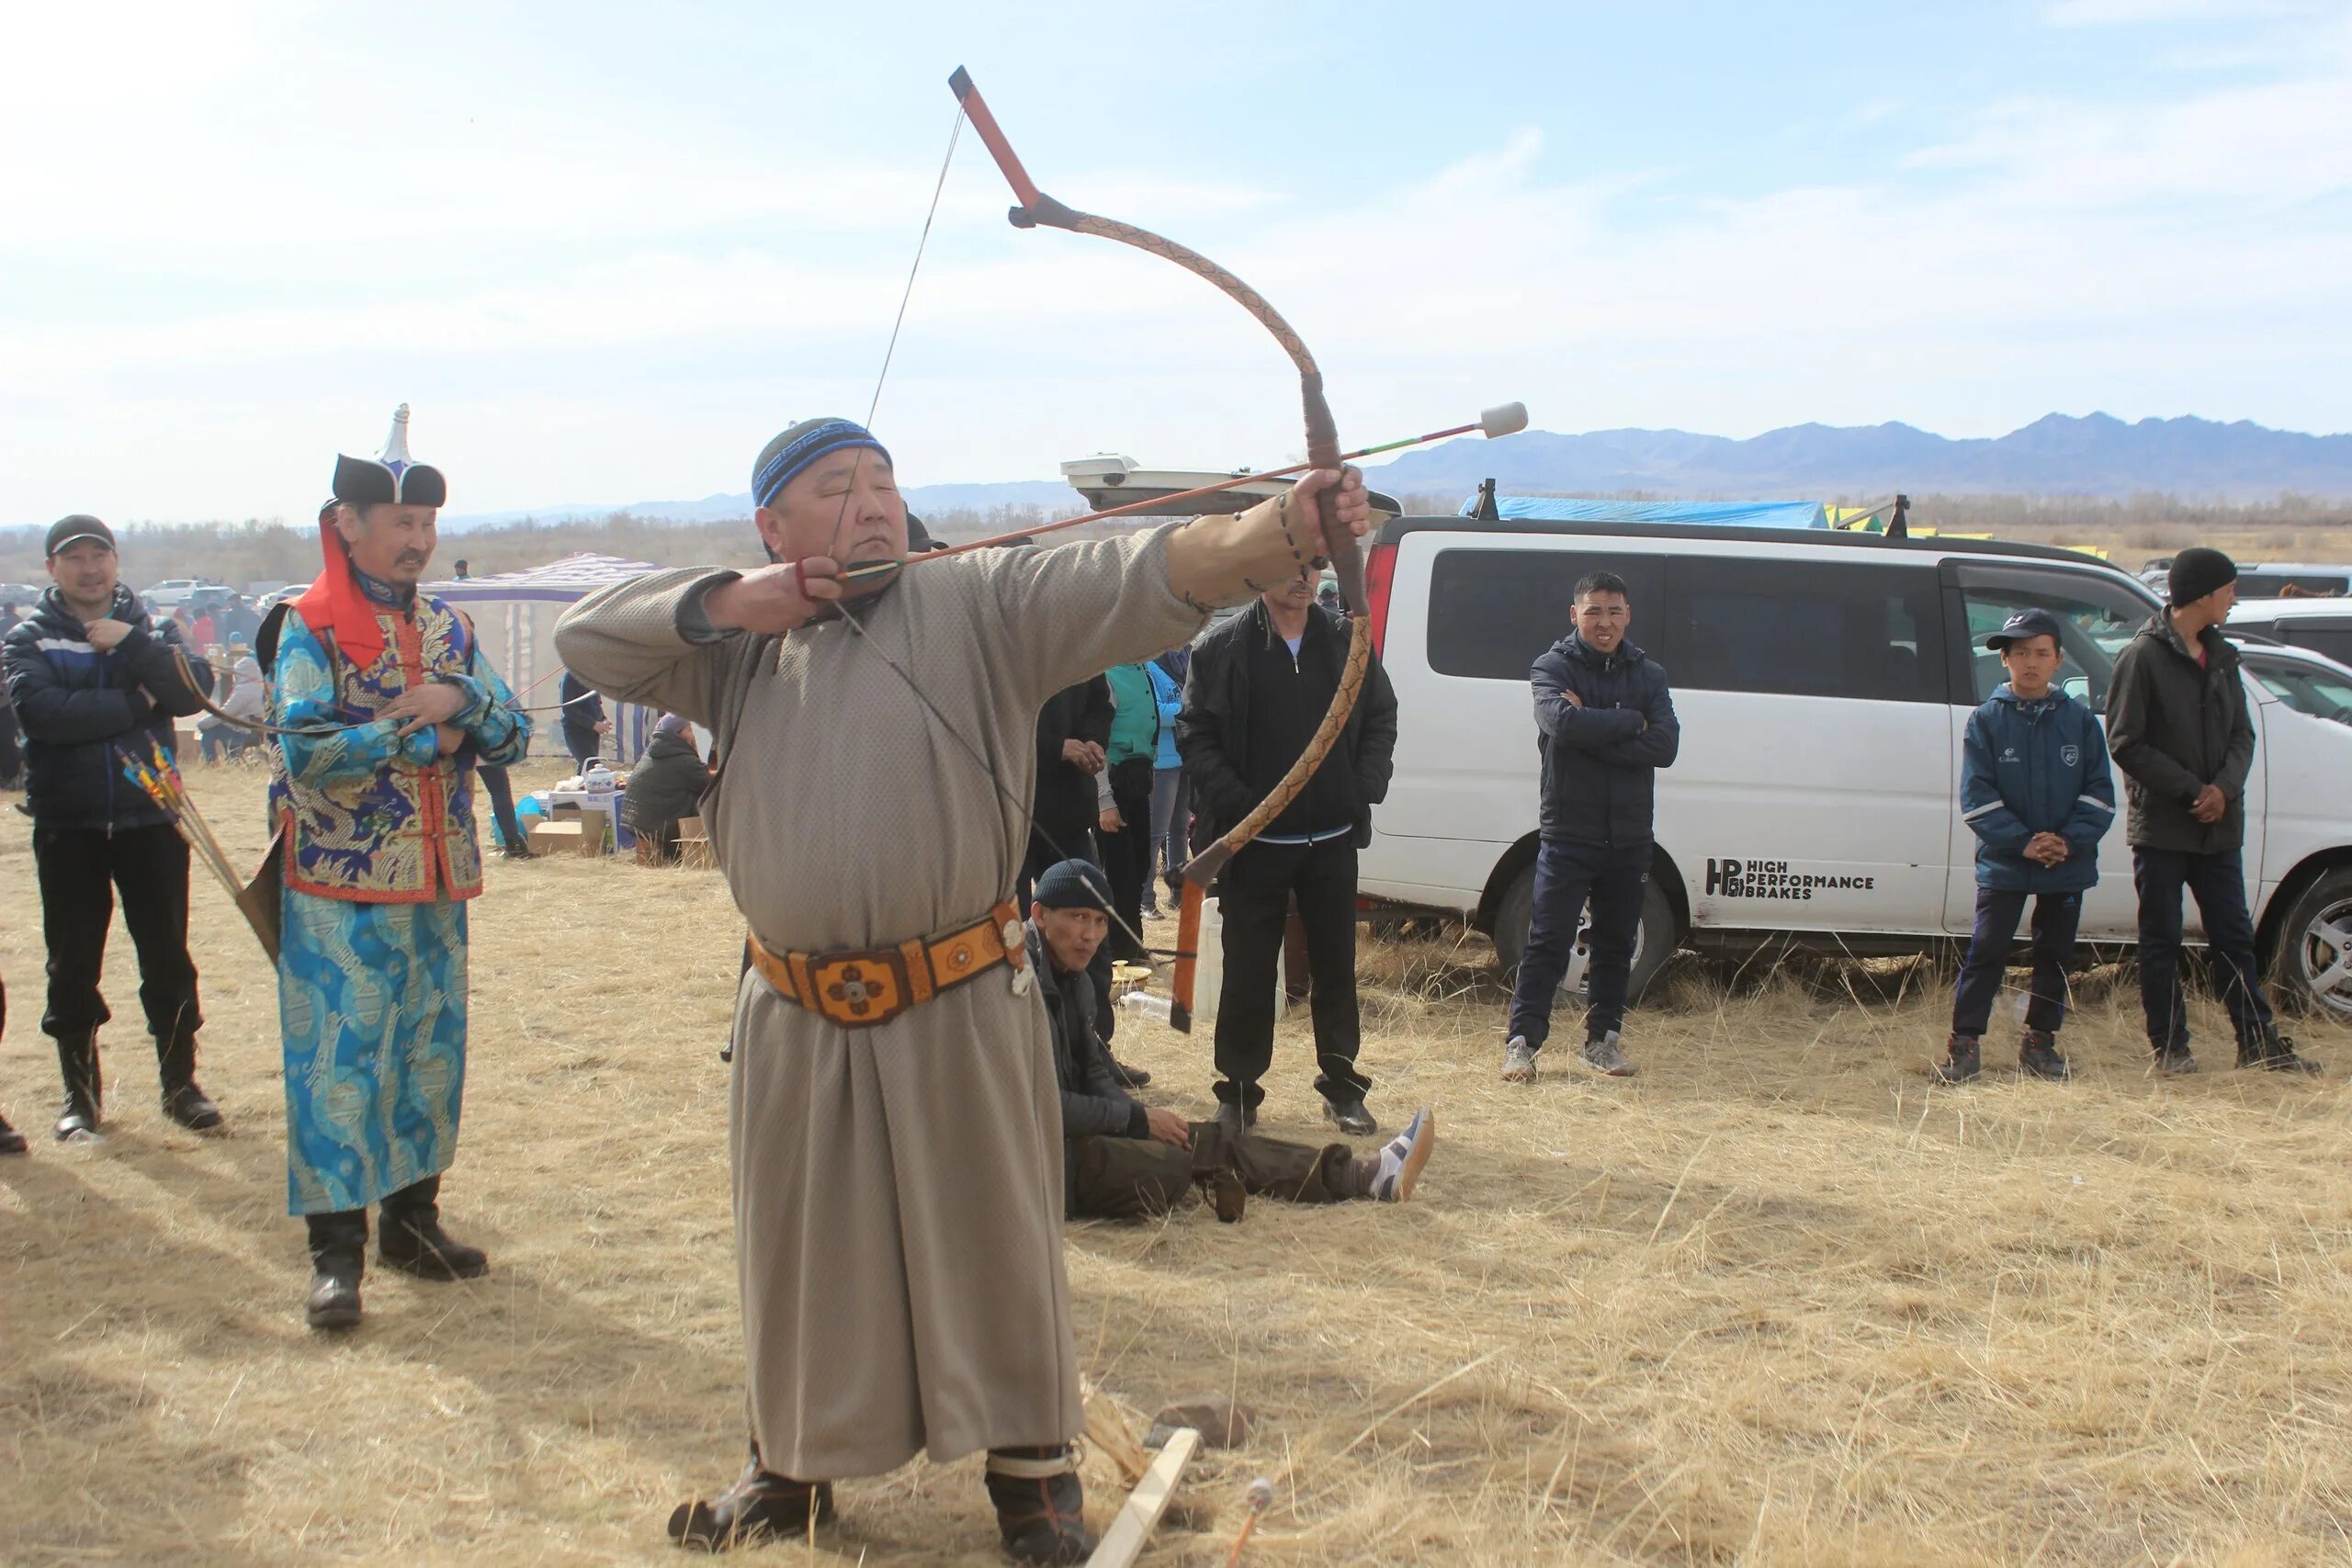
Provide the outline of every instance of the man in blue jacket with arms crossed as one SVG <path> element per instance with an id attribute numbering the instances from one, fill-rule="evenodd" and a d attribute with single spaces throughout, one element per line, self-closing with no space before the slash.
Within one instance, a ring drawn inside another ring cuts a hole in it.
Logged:
<path id="1" fill-rule="evenodd" d="M 1587 900 L 1591 907 L 1590 966 L 1583 1065 L 1611 1077 L 1633 1076 L 1619 1043 L 1641 912 L 1653 852 L 1655 772 L 1676 760 L 1679 731 L 1664 670 L 1626 640 L 1631 614 L 1627 585 L 1614 573 L 1595 570 L 1576 585 L 1576 629 L 1537 660 L 1530 671 L 1542 763 L 1541 829 L 1529 939 L 1515 982 L 1503 1074 L 1506 1082 L 1532 1082 Z"/>
<path id="2" fill-rule="evenodd" d="M 2020 1072 L 2038 1078 L 2064 1081 L 2071 1071 L 2054 1039 L 2064 1017 L 2068 967 L 2075 947 L 2083 894 L 2097 883 L 2096 848 L 2115 818 L 2115 795 L 2103 731 L 2092 711 L 2052 684 L 2064 657 L 2061 625 L 2050 611 L 2032 607 L 2014 614 L 1985 643 L 2000 656 L 2010 679 L 1972 715 L 1965 732 L 1961 792 L 1962 818 L 1976 836 L 1977 894 L 1973 934 L 1957 985 L 1947 1058 L 1934 1069 L 1937 1080 L 1954 1085 L 1974 1079 L 1981 1070 L 1981 1046 L 2026 901 L 2032 897 L 2032 976 L 2019 1052 Z"/>

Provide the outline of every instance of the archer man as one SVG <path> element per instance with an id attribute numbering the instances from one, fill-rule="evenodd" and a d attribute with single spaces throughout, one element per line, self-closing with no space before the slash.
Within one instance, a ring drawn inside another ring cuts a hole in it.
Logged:
<path id="1" fill-rule="evenodd" d="M 1240 604 L 1324 551 L 1315 501 L 1328 492 L 1340 525 L 1361 536 L 1372 515 L 1359 474 L 1319 470 L 1249 512 L 1049 548 L 978 552 L 905 566 L 908 522 L 888 453 L 859 424 L 830 418 L 796 423 L 766 446 L 752 470 L 756 525 L 774 564 L 749 573 L 695 569 L 653 573 L 598 592 L 565 614 L 555 635 L 561 660 L 608 696 L 676 712 L 716 730 L 725 765 L 703 815 L 752 944 L 735 1010 L 729 1134 L 753 1453 L 741 1477 L 718 1498 L 680 1506 L 669 1527 L 680 1544 L 717 1548 L 767 1533 L 797 1535 L 832 1511 L 831 1482 L 888 1472 L 925 1450 L 935 1463 L 987 1449 L 987 1483 L 1006 1549 L 1023 1562 L 1076 1562 L 1091 1550 L 1070 1447 L 1082 1420 L 1062 1245 L 1063 1174 L 1057 1071 L 1012 893 L 1029 843 L 1035 716 L 1052 693 L 1187 640 L 1216 605 Z"/>

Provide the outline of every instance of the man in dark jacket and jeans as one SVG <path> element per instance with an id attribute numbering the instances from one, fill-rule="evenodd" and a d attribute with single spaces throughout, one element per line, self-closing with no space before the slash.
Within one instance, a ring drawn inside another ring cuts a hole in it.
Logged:
<path id="1" fill-rule="evenodd" d="M 1352 1135 L 1378 1130 L 1363 1101 L 1371 1081 L 1356 1068 L 1361 1021 L 1354 976 L 1358 849 L 1370 842 L 1371 807 L 1384 798 L 1392 775 L 1397 706 L 1392 685 L 1374 658 L 1338 742 L 1293 803 L 1228 863 L 1219 878 L 1224 972 L 1215 1033 L 1218 1120 L 1237 1134 L 1254 1122 L 1272 1055 L 1278 962 L 1294 894 L 1306 933 L 1314 1027 L 1326 1116 Z M 1346 621 L 1314 604 L 1315 574 L 1308 570 L 1276 588 L 1199 641 L 1193 654 L 1176 738 L 1192 791 L 1195 850 L 1230 831 L 1275 786 L 1305 750 L 1335 696 L 1351 635 Z"/>
<path id="2" fill-rule="evenodd" d="M 1653 850 L 1654 774 L 1677 758 L 1679 730 L 1664 670 L 1625 639 L 1632 612 L 1626 583 L 1613 573 L 1597 570 L 1577 582 L 1575 600 L 1576 629 L 1539 658 L 1530 671 L 1542 763 L 1540 829 L 1530 933 L 1514 987 L 1502 1074 L 1507 1082 L 1532 1082 L 1585 906 L 1592 908 L 1584 1065 L 1612 1077 L 1634 1074 L 1619 1045 L 1631 968 Z"/>
<path id="3" fill-rule="evenodd" d="M 119 750 L 143 757 L 153 745 L 173 750 L 173 718 L 197 713 L 213 682 L 207 664 L 175 660 L 181 640 L 175 626 L 152 621 L 136 597 L 118 581 L 119 559 L 112 532 L 96 518 L 75 514 L 52 525 L 45 547 L 53 585 L 4 641 L 7 693 L 27 734 L 28 794 L 48 959 L 49 989 L 42 1028 L 56 1040 L 65 1091 L 55 1135 L 69 1142 L 96 1137 L 103 1107 L 96 1032 L 111 1016 L 98 987 L 117 890 L 141 967 L 141 1001 L 158 1055 L 164 1112 L 182 1126 L 201 1130 L 219 1125 L 221 1114 L 194 1080 L 199 1011 L 196 972 L 187 948 L 189 852 L 165 813 L 123 774 Z"/>
<path id="4" fill-rule="evenodd" d="M 2139 968 L 2146 1025 L 2158 1072 L 2173 1075 L 2195 1072 L 2180 976 L 2183 889 L 2195 895 L 2236 1039 L 2238 1066 L 2316 1073 L 2320 1065 L 2300 1056 L 2277 1024 L 2259 987 L 2255 931 L 2244 891 L 2244 795 L 2256 739 L 2235 648 L 2218 630 L 2236 599 L 2234 564 L 2221 551 L 2196 547 L 2177 556 L 2168 573 L 2169 608 L 2151 617 L 2117 659 L 2108 711 L 2108 736 L 2114 761 L 2128 777 L 2129 827 L 2139 901 Z"/>

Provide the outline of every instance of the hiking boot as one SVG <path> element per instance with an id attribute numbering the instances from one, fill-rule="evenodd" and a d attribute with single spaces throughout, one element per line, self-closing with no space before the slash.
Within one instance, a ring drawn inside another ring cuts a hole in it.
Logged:
<path id="1" fill-rule="evenodd" d="M 102 1075 L 94 1031 L 56 1041 L 65 1094 L 53 1134 L 59 1142 L 76 1143 L 98 1141 L 102 1110 Z"/>
<path id="2" fill-rule="evenodd" d="M 1370 1163 L 1373 1167 L 1365 1195 L 1382 1202 L 1402 1202 L 1408 1200 L 1435 1146 L 1434 1113 L 1426 1107 L 1418 1110 L 1406 1129 L 1388 1142 Z"/>
<path id="3" fill-rule="evenodd" d="M 2267 1029 L 2251 1050 L 2245 1046 L 2239 1048 L 2237 1066 L 2241 1068 L 2252 1066 L 2266 1070 L 2316 1075 L 2324 1072 L 2322 1064 L 2297 1055 L 2292 1038 L 2274 1029 Z"/>
<path id="4" fill-rule="evenodd" d="M 1522 1036 L 1512 1036 L 1507 1043 L 1501 1077 L 1506 1083 L 1532 1083 L 1536 1080 L 1538 1048 L 1530 1045 Z"/>
<path id="5" fill-rule="evenodd" d="M 1037 1448 L 992 1449 L 987 1455 L 985 1485 L 995 1510 L 1004 1550 L 1018 1563 L 1075 1565 L 1088 1561 L 1098 1543 L 1082 1520 L 1083 1490 L 1069 1450 L 1064 1445 Z"/>
<path id="6" fill-rule="evenodd" d="M 2154 1047 L 2154 1067 L 2159 1077 L 2182 1077 L 2195 1074 L 2199 1069 L 2195 1057 L 2187 1043 Z"/>
<path id="7" fill-rule="evenodd" d="M 1254 1125 L 1257 1120 L 1257 1110 L 1253 1107 L 1245 1107 L 1237 1100 L 1220 1100 L 1213 1122 L 1229 1136 L 1238 1136 Z"/>
<path id="8" fill-rule="evenodd" d="M 1981 1072 L 1981 1042 L 1978 1036 L 1953 1033 L 1948 1037 L 1947 1060 L 1933 1066 L 1930 1074 L 1937 1082 L 1951 1086 L 1967 1083 L 1976 1078 Z"/>
<path id="9" fill-rule="evenodd" d="M 1592 1070 L 1614 1077 L 1633 1077 L 1638 1069 L 1621 1054 L 1619 1032 L 1611 1031 L 1602 1037 L 1588 1039 L 1581 1052 L 1582 1062 Z"/>
<path id="10" fill-rule="evenodd" d="M 1378 1125 L 1360 1096 L 1341 1103 L 1326 1100 L 1324 1108 L 1324 1119 L 1334 1123 L 1343 1132 L 1352 1136 L 1371 1135 L 1378 1131 Z"/>
<path id="11" fill-rule="evenodd" d="M 28 1152 L 28 1143 L 23 1134 L 13 1128 L 4 1116 L 0 1116 L 0 1155 L 24 1154 Z"/>
<path id="12" fill-rule="evenodd" d="M 1148 1086 L 1152 1080 L 1152 1073 L 1143 1068 L 1131 1066 L 1112 1057 L 1112 1066 L 1114 1075 L 1129 1088 L 1138 1089 Z"/>
<path id="13" fill-rule="evenodd" d="M 480 1249 L 455 1241 L 440 1226 L 437 1213 L 437 1190 L 440 1179 L 436 1174 L 384 1198 L 378 1251 L 382 1263 L 424 1280 L 447 1281 L 480 1277 L 487 1271 L 487 1255 Z"/>
<path id="14" fill-rule="evenodd" d="M 835 1514 L 831 1483 L 798 1482 L 763 1469 L 755 1447 L 750 1462 L 737 1480 L 713 1500 L 695 1499 L 675 1508 L 666 1526 L 672 1541 L 684 1548 L 715 1552 L 774 1539 L 805 1536 L 812 1523 L 829 1523 Z"/>
<path id="15" fill-rule="evenodd" d="M 305 1215 L 314 1271 L 307 1297 L 306 1316 L 309 1327 L 323 1330 L 345 1330 L 356 1326 L 362 1318 L 360 1284 L 363 1274 L 368 1217 L 364 1210 Z"/>
<path id="16" fill-rule="evenodd" d="M 2067 1081 L 2071 1077 L 2070 1062 L 2056 1049 L 2054 1032 L 2030 1029 L 2022 1034 L 2019 1050 L 2019 1068 L 2023 1076 L 2052 1081 Z"/>

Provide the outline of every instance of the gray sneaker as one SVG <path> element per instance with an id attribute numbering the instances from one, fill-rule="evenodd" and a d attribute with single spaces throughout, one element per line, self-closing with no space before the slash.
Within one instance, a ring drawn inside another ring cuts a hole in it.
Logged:
<path id="1" fill-rule="evenodd" d="M 1612 1077 L 1623 1077 L 1634 1076 L 1637 1070 L 1623 1055 L 1619 1047 L 1620 1034 L 1612 1030 L 1604 1037 L 1587 1040 L 1581 1054 L 1584 1064 L 1595 1071 Z"/>
<path id="2" fill-rule="evenodd" d="M 1503 1081 L 1510 1083 L 1532 1083 L 1537 1076 L 1537 1050 L 1528 1044 L 1523 1037 L 1514 1035 L 1507 1042 L 1502 1074 Z"/>

